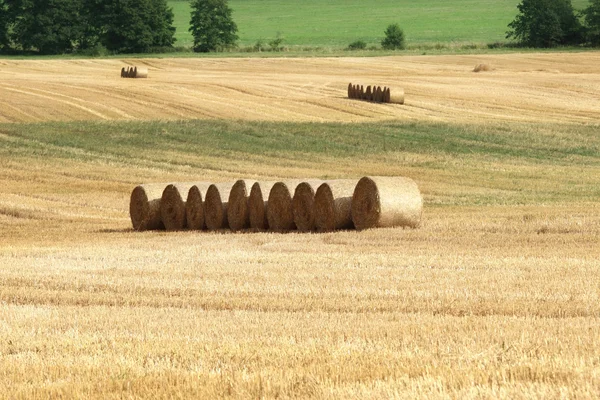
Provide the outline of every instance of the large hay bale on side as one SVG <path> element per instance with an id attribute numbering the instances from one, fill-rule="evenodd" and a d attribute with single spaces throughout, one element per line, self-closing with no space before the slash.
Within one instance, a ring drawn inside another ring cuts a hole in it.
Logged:
<path id="1" fill-rule="evenodd" d="M 250 228 L 249 209 L 248 201 L 251 187 L 257 182 L 252 180 L 239 180 L 234 183 L 231 189 L 228 200 L 227 215 L 227 219 L 231 230 L 235 231 Z"/>
<path id="2" fill-rule="evenodd" d="M 390 88 L 384 87 L 383 94 L 383 102 L 386 103 L 390 103 L 391 99 L 391 97 Z"/>
<path id="3" fill-rule="evenodd" d="M 492 69 L 490 65 L 486 64 L 479 64 L 474 67 L 473 72 L 484 72 L 491 71 Z"/>
<path id="4" fill-rule="evenodd" d="M 341 229 L 349 229 L 353 228 L 352 213 L 352 198 L 356 184 L 356 180 L 345 179 L 339 180 L 328 181 L 319 186 L 316 192 L 314 200 L 314 220 L 316 229 L 320 231 L 331 231 Z"/>
<path id="5" fill-rule="evenodd" d="M 310 231 L 314 229 L 314 219 L 313 206 L 315 193 L 316 189 L 324 182 L 321 180 L 312 180 L 308 181 L 302 182 L 296 186 L 292 200 L 294 223 L 299 231 Z"/>
<path id="6" fill-rule="evenodd" d="M 390 90 L 389 99 L 389 103 L 398 104 L 404 104 L 404 90 L 399 88 L 398 89 L 394 89 L 392 93 Z"/>
<path id="7" fill-rule="evenodd" d="M 412 179 L 403 177 L 363 177 L 357 184 L 354 191 L 352 201 L 352 219 L 356 228 L 360 230 L 378 227 L 418 227 L 421 221 L 423 202 L 421 194 L 417 185 Z"/>
<path id="8" fill-rule="evenodd" d="M 351 83 L 348 84 L 347 93 L 349 99 L 353 98 L 353 87 Z"/>
<path id="9" fill-rule="evenodd" d="M 270 230 L 281 232 L 297 229 L 294 222 L 293 205 L 292 195 L 295 191 L 298 184 L 303 182 L 300 180 L 293 180 L 295 181 L 276 182 L 269 193 L 267 209 L 267 217 Z"/>
<path id="10" fill-rule="evenodd" d="M 228 198 L 233 184 L 229 183 L 221 183 L 219 184 L 211 184 L 207 190 L 204 203 L 205 223 L 208 230 L 216 230 L 228 228 L 227 212 L 228 202 L 223 200 Z"/>
<path id="11" fill-rule="evenodd" d="M 268 201 L 266 201 L 273 186 L 277 182 L 273 181 L 268 182 L 257 182 L 252 185 L 248 202 L 250 226 L 251 229 L 262 231 L 268 229 L 269 225 L 268 224 L 267 213 Z"/>
<path id="12" fill-rule="evenodd" d="M 195 230 L 201 230 L 205 228 L 205 221 L 204 204 L 203 200 L 206 196 L 206 192 L 211 183 L 203 182 L 201 183 L 197 183 L 191 186 L 188 192 L 186 203 L 186 220 L 188 229 Z"/>
<path id="13" fill-rule="evenodd" d="M 148 76 L 148 69 L 147 67 L 143 67 L 137 68 L 136 66 L 135 78 L 147 78 Z"/>
<path id="14" fill-rule="evenodd" d="M 186 204 L 185 199 L 189 191 L 192 184 L 188 183 L 174 183 L 166 186 L 161 197 L 160 208 L 161 218 L 167 231 L 172 231 L 181 230 L 187 227 L 186 220 Z"/>
<path id="15" fill-rule="evenodd" d="M 130 216 L 132 224 L 134 230 L 139 231 L 164 229 L 165 227 L 161 219 L 160 206 L 162 193 L 167 184 L 165 183 L 159 183 L 155 184 L 149 184 L 139 185 L 134 188 L 130 197 Z"/>

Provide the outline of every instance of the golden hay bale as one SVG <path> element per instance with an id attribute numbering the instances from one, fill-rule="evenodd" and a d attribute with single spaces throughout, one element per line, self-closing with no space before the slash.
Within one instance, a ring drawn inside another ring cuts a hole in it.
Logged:
<path id="1" fill-rule="evenodd" d="M 309 181 L 302 182 L 297 185 L 292 199 L 293 215 L 294 222 L 298 230 L 303 231 L 310 231 L 314 229 L 314 222 L 313 203 L 316 189 L 324 182 L 321 180 L 311 180 Z"/>
<path id="2" fill-rule="evenodd" d="M 239 180 L 234 183 L 231 189 L 228 200 L 227 215 L 227 219 L 231 230 L 236 231 L 243 229 L 249 228 L 250 224 L 248 203 L 251 186 L 252 187 L 257 181 L 249 180 Z"/>
<path id="3" fill-rule="evenodd" d="M 368 101 L 371 101 L 372 98 L 371 87 L 372 86 L 368 85 L 366 90 L 364 99 Z"/>
<path id="4" fill-rule="evenodd" d="M 484 72 L 491 71 L 492 69 L 490 65 L 486 64 L 479 64 L 474 67 L 473 72 Z"/>
<path id="5" fill-rule="evenodd" d="M 377 102 L 382 103 L 384 99 L 384 95 L 383 90 L 379 85 L 377 88 L 376 96 L 376 100 Z"/>
<path id="6" fill-rule="evenodd" d="M 217 184 L 211 184 L 207 190 L 204 203 L 205 223 L 208 230 L 228 229 L 227 211 L 228 203 L 224 200 L 229 198 L 230 192 L 233 184 L 229 183 L 221 183 Z"/>
<path id="7" fill-rule="evenodd" d="M 356 184 L 356 180 L 345 179 L 343 180 L 336 180 L 328 181 L 319 186 L 316 192 L 314 200 L 314 220 L 316 229 L 320 231 L 331 231 L 339 229 L 349 229 L 353 227 L 352 214 L 351 215 L 352 205 L 352 197 Z"/>
<path id="8" fill-rule="evenodd" d="M 356 228 L 360 230 L 378 227 L 393 227 L 398 226 L 415 228 L 419 226 L 421 221 L 423 202 L 418 186 L 412 179 L 403 177 L 363 177 L 357 184 L 354 191 L 352 201 L 352 219 Z"/>
<path id="9" fill-rule="evenodd" d="M 360 88 L 360 93 L 359 91 L 360 96 L 356 98 L 360 99 L 363 99 L 364 101 L 365 97 L 365 93 L 363 85 L 361 85 Z"/>
<path id="10" fill-rule="evenodd" d="M 135 78 L 135 69 L 132 67 L 130 67 L 128 73 L 128 77 L 131 78 Z"/>
<path id="11" fill-rule="evenodd" d="M 174 183 L 166 186 L 161 196 L 160 209 L 161 218 L 167 231 L 181 230 L 187 227 L 186 220 L 186 204 L 185 199 L 192 184 L 188 183 Z"/>
<path id="12" fill-rule="evenodd" d="M 202 182 L 192 185 L 189 189 L 185 205 L 186 211 L 186 220 L 188 229 L 195 230 L 201 230 L 205 228 L 204 204 L 203 201 L 210 183 Z"/>
<path id="13" fill-rule="evenodd" d="M 389 103 L 398 104 L 404 104 L 404 90 L 399 88 L 395 88 L 392 94 L 390 91 L 389 98 Z"/>
<path id="14" fill-rule="evenodd" d="M 351 83 L 348 84 L 347 92 L 348 98 L 352 98 L 352 92 L 353 88 Z"/>
<path id="15" fill-rule="evenodd" d="M 130 201 L 130 217 L 132 222 L 133 230 L 139 231 L 165 229 L 164 225 L 161 219 L 160 206 L 162 193 L 167 183 L 158 183 L 156 184 L 151 184 L 139 185 L 134 188 L 131 194 Z"/>
<path id="16" fill-rule="evenodd" d="M 277 182 L 273 181 L 269 182 L 257 182 L 252 185 L 248 202 L 250 226 L 252 229 L 259 230 L 264 230 L 268 229 L 267 209 L 268 203 L 266 200 L 273 186 Z"/>
<path id="17" fill-rule="evenodd" d="M 276 182 L 269 193 L 267 209 L 267 216 L 269 228 L 274 231 L 286 231 L 293 230 L 297 227 L 294 222 L 293 205 L 292 193 L 294 193 L 296 188 L 303 181 L 299 180 L 292 180 L 294 181 Z"/>
<path id="18" fill-rule="evenodd" d="M 383 100 L 384 103 L 390 103 L 391 101 L 391 97 L 390 88 L 384 87 Z"/>
<path id="19" fill-rule="evenodd" d="M 121 78 L 127 77 L 126 76 L 126 72 L 125 67 L 122 67 L 121 70 Z"/>
<path id="20" fill-rule="evenodd" d="M 147 78 L 148 76 L 148 68 L 144 67 L 137 68 L 136 66 L 135 78 Z"/>

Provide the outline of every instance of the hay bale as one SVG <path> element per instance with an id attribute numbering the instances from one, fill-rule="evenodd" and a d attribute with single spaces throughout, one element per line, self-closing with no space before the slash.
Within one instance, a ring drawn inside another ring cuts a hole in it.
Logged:
<path id="1" fill-rule="evenodd" d="M 403 177 L 363 177 L 357 184 L 354 191 L 352 201 L 352 219 L 356 228 L 360 230 L 378 227 L 418 227 L 421 221 L 423 202 L 418 186 L 412 179 Z"/>
<path id="2" fill-rule="evenodd" d="M 281 232 L 297 229 L 294 221 L 292 193 L 294 193 L 296 188 L 303 181 L 299 180 L 292 180 L 294 181 L 276 182 L 269 193 L 267 209 L 267 217 L 270 230 Z"/>
<path id="3" fill-rule="evenodd" d="M 492 69 L 490 65 L 486 64 L 479 64 L 474 67 L 473 72 L 484 72 L 491 71 Z"/>
<path id="4" fill-rule="evenodd" d="M 128 73 L 128 77 L 131 78 L 135 78 L 135 69 L 132 67 L 130 67 Z"/>
<path id="5" fill-rule="evenodd" d="M 249 228 L 250 224 L 248 203 L 249 199 L 250 189 L 256 182 L 251 180 L 237 180 L 234 184 L 231 189 L 228 200 L 227 215 L 227 219 L 231 230 L 236 231 Z"/>
<path id="6" fill-rule="evenodd" d="M 384 103 L 390 103 L 391 99 L 391 97 L 390 88 L 384 87 L 383 100 Z"/>
<path id="7" fill-rule="evenodd" d="M 185 199 L 189 191 L 192 184 L 188 183 L 174 183 L 166 186 L 161 196 L 160 209 L 161 218 L 166 230 L 169 231 L 181 230 L 187 227 L 186 220 L 186 204 Z"/>
<path id="8" fill-rule="evenodd" d="M 379 85 L 377 88 L 375 100 L 376 102 L 381 103 L 383 102 L 383 91 L 381 87 Z"/>
<path id="9" fill-rule="evenodd" d="M 314 218 L 313 207 L 315 192 L 318 187 L 324 182 L 320 180 L 312 180 L 308 181 L 302 182 L 297 185 L 292 199 L 293 215 L 293 219 L 296 226 L 299 231 L 310 231 L 314 229 Z"/>
<path id="10" fill-rule="evenodd" d="M 121 70 L 121 78 L 127 77 L 126 76 L 126 72 L 125 67 L 122 67 Z"/>
<path id="11" fill-rule="evenodd" d="M 368 101 L 371 101 L 372 98 L 371 87 L 372 86 L 368 85 L 366 90 L 364 99 Z"/>
<path id="12" fill-rule="evenodd" d="M 364 100 L 365 98 L 365 93 L 363 85 L 361 85 L 360 88 L 360 96 L 356 98 Z"/>
<path id="13" fill-rule="evenodd" d="M 257 230 L 266 230 L 270 226 L 268 225 L 267 212 L 268 202 L 264 200 L 269 197 L 268 196 L 273 186 L 277 182 L 273 181 L 268 182 L 257 182 L 252 185 L 248 201 L 250 228 Z"/>
<path id="14" fill-rule="evenodd" d="M 205 228 L 205 219 L 203 198 L 206 196 L 206 192 L 211 183 L 202 182 L 192 185 L 189 189 L 185 205 L 186 213 L 186 220 L 188 229 L 195 230 L 201 230 Z"/>
<path id="15" fill-rule="evenodd" d="M 314 221 L 316 229 L 320 231 L 331 231 L 341 229 L 349 229 L 353 228 L 352 213 L 352 198 L 356 184 L 356 180 L 345 179 L 343 180 L 334 180 L 325 182 L 319 186 L 316 192 L 314 200 Z"/>
<path id="16" fill-rule="evenodd" d="M 229 183 L 222 183 L 218 184 L 211 184 L 207 190 L 204 203 L 205 223 L 208 230 L 216 230 L 228 228 L 227 212 L 228 202 L 223 200 L 229 198 L 230 192 L 233 184 Z"/>
<path id="17" fill-rule="evenodd" d="M 351 83 L 349 83 L 347 88 L 347 92 L 348 98 L 352 98 L 352 92 L 353 88 Z"/>
<path id="18" fill-rule="evenodd" d="M 389 103 L 398 104 L 404 104 L 404 91 L 405 90 L 397 88 L 399 89 L 394 89 L 394 92 L 389 94 Z"/>
<path id="19" fill-rule="evenodd" d="M 143 67 L 137 68 L 136 66 L 135 77 L 136 78 L 147 78 L 148 76 L 148 69 L 147 67 Z"/>
<path id="20" fill-rule="evenodd" d="M 161 219 L 160 206 L 162 193 L 167 183 L 158 183 L 156 184 L 149 184 L 139 185 L 134 188 L 131 194 L 130 201 L 130 216 L 132 224 L 134 230 L 139 231 L 164 229 L 165 227 Z"/>

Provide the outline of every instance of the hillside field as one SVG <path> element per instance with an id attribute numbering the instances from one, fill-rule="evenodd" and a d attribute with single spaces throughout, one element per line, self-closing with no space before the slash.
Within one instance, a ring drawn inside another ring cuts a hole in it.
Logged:
<path id="1" fill-rule="evenodd" d="M 600 395 L 600 73 L 600 52 L 574 53 L 362 58 L 220 59 L 0 60 L 0 399 L 117 398 L 428 398 L 594 399 Z M 128 214 L 129 194 L 141 182 L 264 180 L 287 178 L 359 178 L 365 175 L 402 175 L 415 179 L 424 197 L 423 225 L 417 229 L 394 228 L 328 233 L 132 232 Z M 349 81 L 405 88 L 406 105 L 374 104 L 345 98 Z M 119 70 L 124 65 L 147 65 L 149 79 L 120 79 Z M 479 62 L 489 63 L 494 70 L 475 74 L 471 70 Z"/>

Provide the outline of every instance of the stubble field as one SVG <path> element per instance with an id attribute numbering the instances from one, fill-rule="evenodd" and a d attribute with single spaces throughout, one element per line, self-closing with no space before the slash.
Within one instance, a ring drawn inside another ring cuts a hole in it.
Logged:
<path id="1" fill-rule="evenodd" d="M 325 59 L 0 60 L 0 384 L 0 396 L 8 398 L 83 397 L 232 398 L 594 398 L 600 396 L 600 82 L 599 53 L 556 54 Z M 159 232 L 132 233 L 127 213 L 128 196 L 135 183 L 210 180 L 359 177 L 365 175 L 405 175 L 417 180 L 426 201 L 422 227 L 415 230 L 391 229 L 314 234 Z M 344 98 L 349 81 L 405 88 L 406 105 L 377 105 Z M 149 80 L 119 79 L 119 69 L 128 63 L 150 67 Z M 488 62 L 495 70 L 477 75 L 470 71 L 479 62 Z"/>

